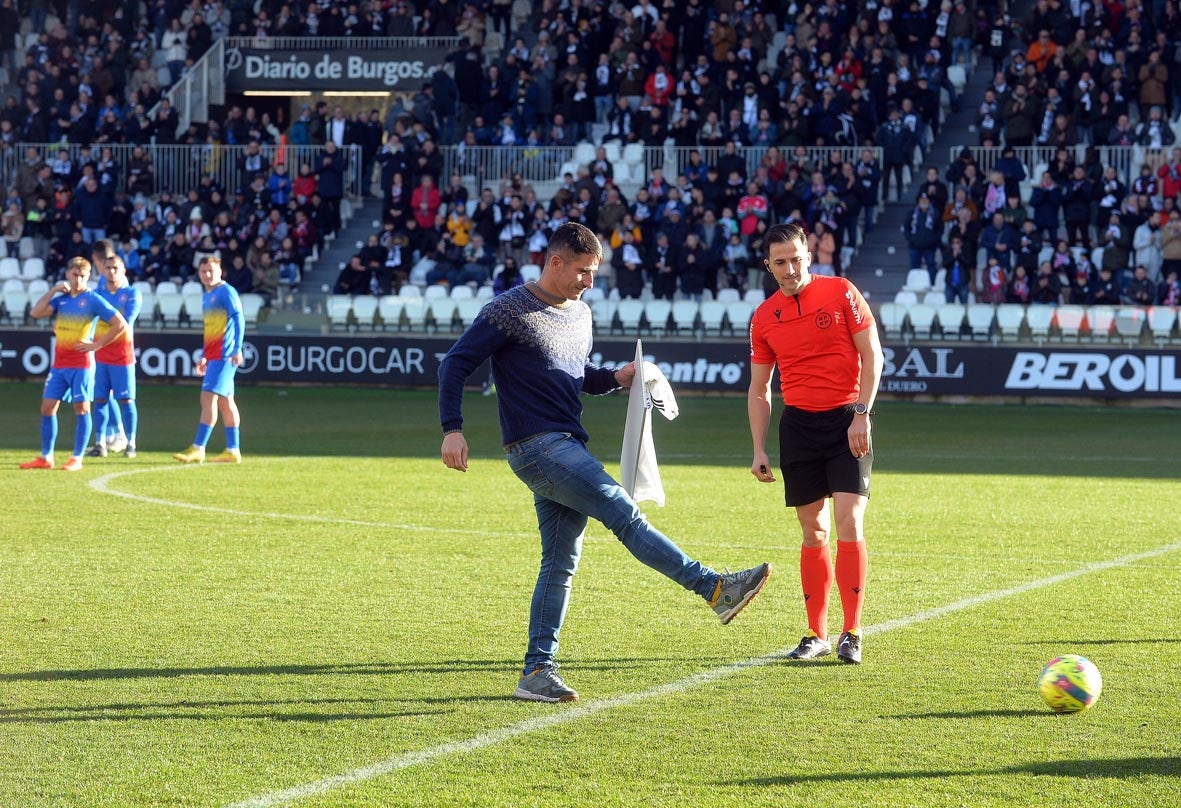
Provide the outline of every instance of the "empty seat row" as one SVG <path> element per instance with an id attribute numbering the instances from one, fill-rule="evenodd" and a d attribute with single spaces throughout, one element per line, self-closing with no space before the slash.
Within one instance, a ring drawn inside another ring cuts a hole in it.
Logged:
<path id="1" fill-rule="evenodd" d="M 416 331 L 454 332 L 467 327 L 487 301 L 485 297 L 472 296 L 455 299 L 447 295 L 434 297 L 390 295 L 379 297 L 364 295 L 354 297 L 345 295 L 329 295 L 326 304 L 326 312 L 331 329 L 355 331 L 359 330 Z"/>
<path id="2" fill-rule="evenodd" d="M 0 281 L 6 282 L 13 279 L 19 279 L 26 282 L 44 279 L 45 275 L 45 266 L 42 258 L 29 256 L 22 258 L 10 257 L 0 258 Z"/>
<path id="3" fill-rule="evenodd" d="M 1013 341 L 1028 339 L 1041 343 L 1049 339 L 1098 342 L 1121 340 L 1132 345 L 1147 341 L 1160 345 L 1177 341 L 1178 315 L 1176 307 L 1158 306 L 1152 308 L 1100 306 L 1087 307 L 1070 305 L 971 304 L 945 303 L 939 304 L 886 302 L 879 306 L 878 317 L 879 326 L 888 339 L 1000 340 Z"/>
<path id="4" fill-rule="evenodd" d="M 643 301 L 628 299 L 623 301 L 601 300 L 592 303 L 595 330 L 600 333 L 610 333 L 696 336 L 731 334 L 737 336 L 747 334 L 755 305 L 744 300 L 699 302 L 691 300 L 670 301 L 662 299 Z"/>

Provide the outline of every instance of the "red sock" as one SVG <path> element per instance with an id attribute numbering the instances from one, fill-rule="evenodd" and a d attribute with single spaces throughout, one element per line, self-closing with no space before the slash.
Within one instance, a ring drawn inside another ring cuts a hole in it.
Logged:
<path id="1" fill-rule="evenodd" d="M 835 569 L 837 584 L 844 614 L 844 632 L 860 628 L 867 569 L 867 551 L 864 541 L 849 542 L 838 541 Z"/>
<path id="2" fill-rule="evenodd" d="M 801 580 L 810 631 L 823 639 L 827 638 L 827 615 L 829 594 L 833 581 L 833 568 L 829 546 L 825 545 L 818 547 L 802 546 L 800 560 Z"/>

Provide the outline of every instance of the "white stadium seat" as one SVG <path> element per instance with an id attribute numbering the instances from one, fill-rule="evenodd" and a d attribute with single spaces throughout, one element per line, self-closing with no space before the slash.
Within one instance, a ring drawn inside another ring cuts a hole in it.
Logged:
<path id="1" fill-rule="evenodd" d="M 326 302 L 326 312 L 329 319 L 330 328 L 347 328 L 352 308 L 352 299 L 347 295 L 334 294 L 329 296 Z"/>
<path id="2" fill-rule="evenodd" d="M 932 288 L 930 276 L 927 270 L 923 268 L 913 268 L 909 270 L 904 284 L 901 290 L 919 293 L 926 292 Z"/>
<path id="3" fill-rule="evenodd" d="M 371 295 L 360 295 L 353 299 L 353 317 L 359 327 L 371 330 L 375 327 L 375 315 L 376 317 L 379 302 L 378 298 Z"/>
<path id="4" fill-rule="evenodd" d="M 673 302 L 672 309 L 672 317 L 675 330 L 682 334 L 691 333 L 695 331 L 700 305 L 694 300 L 681 300 Z"/>
<path id="5" fill-rule="evenodd" d="M 1080 340 L 1082 325 L 1086 313 L 1084 307 L 1075 305 L 1064 305 L 1057 307 L 1055 313 L 1055 320 L 1062 339 Z"/>
<path id="6" fill-rule="evenodd" d="M 1092 342 L 1109 342 L 1114 323 L 1115 307 L 1107 305 L 1096 305 L 1088 308 L 1086 312 L 1090 335 Z"/>
<path id="7" fill-rule="evenodd" d="M 993 321 L 995 317 L 995 311 L 992 304 L 982 303 L 975 303 L 968 306 L 967 311 L 967 318 L 972 338 L 988 339 L 990 335 Z"/>
<path id="8" fill-rule="evenodd" d="M 452 330 L 456 309 L 456 302 L 447 296 L 442 297 L 434 297 L 427 300 L 427 304 L 429 313 L 428 320 L 433 321 L 435 331 L 448 332 Z M 430 287 L 434 289 L 443 287 Z"/>
<path id="9" fill-rule="evenodd" d="M 625 333 L 638 333 L 644 310 L 644 302 L 633 299 L 625 299 L 618 302 L 617 315 L 621 329 Z"/>
<path id="10" fill-rule="evenodd" d="M 755 308 L 752 304 L 742 300 L 726 303 L 726 314 L 731 332 L 736 336 L 742 335 L 749 332 L 751 319 Z"/>
<path id="11" fill-rule="evenodd" d="M 240 296 L 240 300 L 246 325 L 252 327 L 257 325 L 260 312 L 263 307 L 264 299 L 261 295 L 253 293 L 245 293 Z M 146 312 L 147 308 L 145 301 L 144 311 Z"/>
<path id="12" fill-rule="evenodd" d="M 1150 333 L 1158 345 L 1170 340 L 1177 318 L 1177 308 L 1159 305 L 1148 310 L 1148 320 Z"/>
<path id="13" fill-rule="evenodd" d="M 944 339 L 959 339 L 961 327 L 964 323 L 966 315 L 966 307 L 959 302 L 948 303 L 944 301 L 936 306 L 938 320 Z"/>
<path id="14" fill-rule="evenodd" d="M 937 310 L 932 306 L 916 302 L 908 307 L 908 314 L 913 332 L 916 339 L 930 339 Z"/>
<path id="15" fill-rule="evenodd" d="M 1056 315 L 1055 306 L 1034 304 L 1028 307 L 1026 311 L 1026 322 L 1035 341 L 1040 344 L 1047 339 Z"/>
<path id="16" fill-rule="evenodd" d="M 672 312 L 672 302 L 666 299 L 655 299 L 645 302 L 645 316 L 650 332 L 661 336 L 667 332 L 669 320 Z"/>
<path id="17" fill-rule="evenodd" d="M 379 299 L 378 311 L 384 330 L 391 330 L 396 331 L 400 329 L 403 309 L 406 299 L 393 295 L 385 295 Z"/>
<path id="18" fill-rule="evenodd" d="M 901 338 L 907 315 L 906 306 L 892 302 L 887 302 L 880 305 L 877 320 L 886 337 L 896 339 Z"/>
<path id="19" fill-rule="evenodd" d="M 1019 304 L 1007 303 L 997 305 L 996 314 L 996 320 L 1001 339 L 1006 340 L 1015 340 L 1019 338 L 1021 328 L 1025 321 L 1026 313 L 1025 307 Z"/>

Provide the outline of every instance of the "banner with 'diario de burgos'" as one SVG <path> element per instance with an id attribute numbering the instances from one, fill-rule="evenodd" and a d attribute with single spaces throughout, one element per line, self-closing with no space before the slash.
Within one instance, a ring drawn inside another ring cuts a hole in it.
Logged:
<path id="1" fill-rule="evenodd" d="M 1181 359 L 1176 351 L 1131 349 L 1114 345 L 1015 347 L 886 344 L 881 392 L 893 396 L 967 396 L 1032 398 L 1181 399 Z M 454 341 L 455 336 L 397 335 L 352 336 L 256 334 L 247 337 L 238 383 L 357 385 L 434 387 L 440 360 Z M 677 391 L 745 393 L 749 382 L 749 347 L 740 340 L 705 342 L 659 339 L 649 335 L 644 341 L 645 356 L 658 365 Z M 143 382 L 195 380 L 194 371 L 202 349 L 199 332 L 141 332 L 136 335 L 137 376 Z M 23 379 L 44 377 L 51 367 L 53 344 L 49 330 L 0 330 L 0 378 Z M 635 338 L 596 338 L 589 360 L 603 366 L 621 365 L 635 358 Z M 487 364 L 469 380 L 476 385 L 487 377 Z"/>
<path id="2" fill-rule="evenodd" d="M 418 47 L 393 50 L 285 50 L 242 48 L 228 48 L 226 54 L 226 89 L 232 92 L 267 90 L 289 91 L 306 90 L 331 91 L 417 91 L 427 81 L 432 69 L 443 62 L 447 54 L 446 48 L 430 47 Z"/>

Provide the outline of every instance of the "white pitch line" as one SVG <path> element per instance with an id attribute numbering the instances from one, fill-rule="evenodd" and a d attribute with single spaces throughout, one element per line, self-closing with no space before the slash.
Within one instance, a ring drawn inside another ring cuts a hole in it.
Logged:
<path id="1" fill-rule="evenodd" d="M 144 468 L 110 473 L 91 480 L 88 485 L 97 492 L 147 504 L 248 517 L 266 518 L 326 524 L 341 524 L 365 527 L 479 536 L 519 536 L 519 533 L 500 533 L 477 529 L 467 529 L 357 520 L 345 518 L 272 512 L 261 512 L 228 508 L 217 506 L 169 500 L 121 491 L 112 488 L 108 485 L 115 480 L 133 475 L 166 471 L 191 470 L 194 466 L 182 465 L 169 465 Z"/>
<path id="2" fill-rule="evenodd" d="M 667 695 L 675 695 L 724 678 L 747 669 L 769 665 L 784 658 L 791 648 L 784 648 L 772 653 L 704 671 L 660 686 L 566 708 L 468 738 L 390 757 L 382 761 L 302 785 L 272 792 L 232 804 L 226 808 L 269 808 L 319 795 L 449 756 L 478 751 L 527 734 L 566 724 L 613 709 L 628 706 Z M 877 634 L 907 627 L 1004 598 L 1027 593 L 1092 573 L 1129 565 L 1136 562 L 1181 550 L 1181 541 L 1152 550 L 1085 565 L 1075 570 L 959 600 L 949 604 L 864 628 L 867 634 Z"/>

